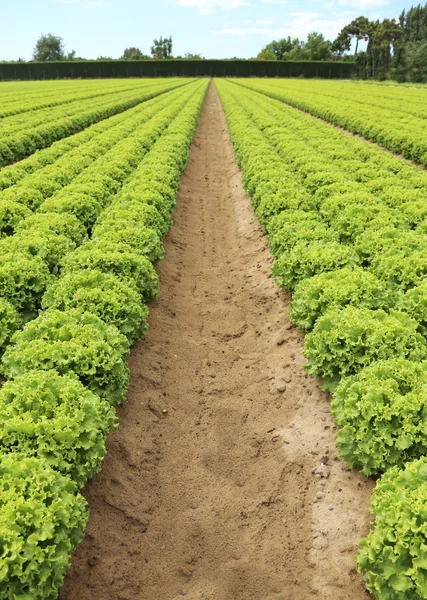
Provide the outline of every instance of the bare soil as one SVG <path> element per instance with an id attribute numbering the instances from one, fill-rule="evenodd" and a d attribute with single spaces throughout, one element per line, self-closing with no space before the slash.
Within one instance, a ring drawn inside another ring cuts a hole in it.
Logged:
<path id="1" fill-rule="evenodd" d="M 135 346 L 130 361 L 132 377 L 127 401 L 118 410 L 121 428 L 110 435 L 103 469 L 84 489 L 91 512 L 86 537 L 75 553 L 60 596 L 61 600 L 230 600 L 362 600 L 366 597 L 361 577 L 355 573 L 353 557 L 359 538 L 369 530 L 369 501 L 373 483 L 349 470 L 336 456 L 334 427 L 329 408 L 329 398 L 303 370 L 303 336 L 288 320 L 289 297 L 276 286 L 270 276 L 271 257 L 244 190 L 216 90 L 211 83 L 179 192 L 173 227 L 165 242 L 166 258 L 160 264 L 161 298 L 151 306 L 149 334 Z"/>

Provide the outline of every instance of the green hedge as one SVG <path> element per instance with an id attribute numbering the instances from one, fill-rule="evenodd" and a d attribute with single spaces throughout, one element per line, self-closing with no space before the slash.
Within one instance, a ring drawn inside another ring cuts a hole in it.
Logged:
<path id="1" fill-rule="evenodd" d="M 211 76 L 216 77 L 265 77 L 352 78 L 355 69 L 353 64 L 344 62 L 290 62 L 268 61 L 234 60 L 227 61 L 221 60 L 180 60 L 132 61 L 117 60 L 111 61 L 52 62 L 36 63 L 0 63 L 0 80 L 56 79 L 69 78 L 160 77 L 178 76 L 189 77 Z"/>

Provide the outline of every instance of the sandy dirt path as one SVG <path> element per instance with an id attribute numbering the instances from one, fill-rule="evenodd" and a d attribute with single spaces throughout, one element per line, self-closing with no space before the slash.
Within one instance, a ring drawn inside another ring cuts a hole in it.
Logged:
<path id="1" fill-rule="evenodd" d="M 103 470 L 84 489 L 91 511 L 86 538 L 76 552 L 60 596 L 61 600 L 240 600 L 363 600 L 366 596 L 361 578 L 355 574 L 353 556 L 358 539 L 369 529 L 369 501 L 372 485 L 364 478 L 349 472 L 336 457 L 334 426 L 330 414 L 328 396 L 320 391 L 319 383 L 303 373 L 302 336 L 288 321 L 289 299 L 270 278 L 271 257 L 242 185 L 218 96 L 211 83 L 180 189 L 173 227 L 165 242 L 166 257 L 160 264 L 161 299 L 152 305 L 147 337 L 135 346 L 130 361 L 132 377 L 127 401 L 119 409 L 120 428 L 110 436 Z"/>

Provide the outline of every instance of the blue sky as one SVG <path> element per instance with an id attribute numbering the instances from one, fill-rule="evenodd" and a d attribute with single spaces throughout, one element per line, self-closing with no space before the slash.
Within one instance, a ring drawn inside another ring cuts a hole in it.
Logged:
<path id="1" fill-rule="evenodd" d="M 19 0 L 0 0 L 0 60 L 13 60 L 19 56 L 30 60 L 35 42 L 42 33 L 52 33 L 62 37 L 67 50 L 75 49 L 79 57 L 96 58 L 101 55 L 119 57 L 127 46 L 136 46 L 148 54 L 153 37 L 172 35 L 174 56 L 188 52 L 199 53 L 208 58 L 220 58 L 236 56 L 246 58 L 255 56 L 262 47 L 271 40 L 289 35 L 303 39 L 312 31 L 319 31 L 332 40 L 342 27 L 356 17 L 362 14 L 371 18 L 397 17 L 404 8 L 408 9 L 414 2 L 387 0 L 327 0 L 315 2 L 306 0 L 199 0 Z"/>

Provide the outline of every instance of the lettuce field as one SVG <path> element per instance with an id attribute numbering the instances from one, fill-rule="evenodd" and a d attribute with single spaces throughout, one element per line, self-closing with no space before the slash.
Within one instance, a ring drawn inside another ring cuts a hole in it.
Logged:
<path id="1" fill-rule="evenodd" d="M 427 171 L 427 88 L 299 79 L 156 79 L 0 83 L 0 374 L 0 597 L 9 600 L 137 600 L 175 599 L 181 596 L 222 600 L 321 599 L 362 600 L 366 591 L 378 600 L 427 600 Z M 322 413 L 307 424 L 310 403 Z"/>

